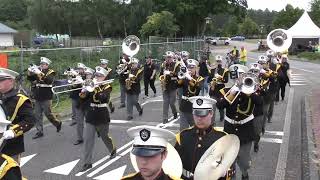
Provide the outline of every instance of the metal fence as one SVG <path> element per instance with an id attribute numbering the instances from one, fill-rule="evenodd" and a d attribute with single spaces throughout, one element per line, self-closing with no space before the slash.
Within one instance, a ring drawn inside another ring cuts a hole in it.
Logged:
<path id="1" fill-rule="evenodd" d="M 104 46 L 82 47 L 67 48 L 45 49 L 21 49 L 9 51 L 0 51 L 0 53 L 5 53 L 8 57 L 8 67 L 11 69 L 24 74 L 31 63 L 39 65 L 40 57 L 46 57 L 53 61 L 51 66 L 58 74 L 59 78 L 68 67 L 75 67 L 78 62 L 82 62 L 87 66 L 93 68 L 98 65 L 101 58 L 109 59 L 110 67 L 115 70 L 122 52 L 121 43 L 117 45 Z M 155 59 L 158 59 L 160 63 L 163 59 L 163 55 L 167 50 L 176 51 L 180 51 L 185 50 L 191 53 L 191 58 L 197 58 L 198 54 L 198 50 L 203 49 L 205 43 L 202 39 L 192 38 L 183 38 L 175 39 L 156 37 L 150 37 L 147 43 L 142 43 L 140 46 L 140 50 L 136 56 L 139 59 L 141 63 L 144 63 L 145 57 L 150 56 Z"/>

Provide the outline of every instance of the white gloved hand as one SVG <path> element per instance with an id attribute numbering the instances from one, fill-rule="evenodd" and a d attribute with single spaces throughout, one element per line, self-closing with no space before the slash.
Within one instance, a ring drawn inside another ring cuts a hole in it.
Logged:
<path id="1" fill-rule="evenodd" d="M 81 76 L 76 76 L 75 81 L 75 83 L 83 83 L 84 81 Z"/>
<path id="2" fill-rule="evenodd" d="M 125 63 L 124 64 L 128 62 L 124 59 L 120 60 L 123 62 L 121 63 Z"/>
<path id="3" fill-rule="evenodd" d="M 165 75 L 169 75 L 170 73 L 170 71 L 166 70 L 162 73 Z"/>
<path id="4" fill-rule="evenodd" d="M 235 94 L 239 91 L 241 90 L 236 86 L 233 86 L 230 90 L 231 94 Z"/>
<path id="5" fill-rule="evenodd" d="M 261 75 L 262 74 L 266 73 L 266 70 L 262 69 L 260 71 Z"/>
<path id="6" fill-rule="evenodd" d="M 129 78 L 131 78 L 136 77 L 132 74 L 129 74 Z"/>
<path id="7" fill-rule="evenodd" d="M 192 79 L 191 75 L 187 72 L 186 74 L 185 72 L 185 77 L 189 80 L 190 80 Z"/>
<path id="8" fill-rule="evenodd" d="M 13 131 L 14 130 L 6 130 L 3 134 L 4 139 L 11 139 L 15 137 L 15 135 Z"/>

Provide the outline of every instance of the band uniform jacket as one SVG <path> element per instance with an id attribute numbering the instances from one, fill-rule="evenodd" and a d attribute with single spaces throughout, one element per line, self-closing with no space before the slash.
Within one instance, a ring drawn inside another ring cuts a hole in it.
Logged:
<path id="1" fill-rule="evenodd" d="M 289 83 L 290 85 L 290 81 L 289 78 L 287 74 L 287 72 L 290 68 L 290 67 L 289 63 L 285 62 L 282 62 L 280 69 L 279 79 L 279 83 L 284 84 Z"/>
<path id="2" fill-rule="evenodd" d="M 263 102 L 262 98 L 256 93 L 249 95 L 248 95 L 241 92 L 240 93 L 236 98 L 232 104 L 230 104 L 223 96 L 222 98 L 218 99 L 217 104 L 218 109 L 222 109 L 226 108 L 226 118 L 228 118 L 234 121 L 238 122 L 247 118 L 252 115 L 253 117 L 253 111 L 256 105 L 257 106 L 262 106 Z M 234 134 L 238 136 L 240 140 L 240 144 L 245 144 L 249 142 L 254 140 L 254 133 L 253 120 L 250 120 L 250 121 L 243 124 L 232 124 L 225 120 L 224 123 L 224 131 L 230 134 Z M 224 96 L 231 88 L 225 88 L 220 90 L 220 93 Z"/>
<path id="3" fill-rule="evenodd" d="M 144 179 L 141 174 L 140 172 L 136 173 L 133 173 L 126 176 L 121 179 L 122 180 L 144 180 Z M 163 170 L 162 170 L 159 176 L 153 180 L 180 180 L 180 178 L 175 178 L 168 175 L 163 172 Z"/>
<path id="4" fill-rule="evenodd" d="M 23 178 L 21 172 L 21 170 L 18 163 L 16 162 L 10 157 L 4 154 L 1 154 L 0 157 L 0 179 L 3 180 L 22 180 Z"/>
<path id="5" fill-rule="evenodd" d="M 31 129 L 34 125 L 35 121 L 35 117 L 33 112 L 33 108 L 31 102 L 28 97 L 20 93 L 16 89 L 12 89 L 11 91 L 7 93 L 2 95 L 1 100 L 1 105 L 3 108 L 8 120 L 12 122 L 8 129 L 14 130 L 15 138 L 6 140 L 4 143 L 4 146 L 1 152 L 10 156 L 19 154 L 25 151 L 24 146 L 24 138 L 23 134 Z"/>
<path id="6" fill-rule="evenodd" d="M 69 97 L 74 100 L 78 102 L 77 103 L 76 107 L 79 108 L 83 108 L 82 103 L 81 104 L 79 93 L 80 95 L 81 90 L 74 90 L 76 91 L 71 91 Z M 73 89 L 80 88 L 83 86 L 80 84 L 76 84 L 78 85 L 74 85 L 70 88 Z M 86 79 L 85 75 L 81 75 L 82 79 L 84 80 Z"/>
<path id="7" fill-rule="evenodd" d="M 86 111 L 85 118 L 87 123 L 89 123 L 93 125 L 97 125 L 107 123 L 111 122 L 110 121 L 109 110 L 108 112 L 107 103 L 109 102 L 110 98 L 110 94 L 112 90 L 112 88 L 110 84 L 105 84 L 99 86 L 95 88 L 93 92 L 82 92 L 80 93 L 80 97 L 82 100 L 87 102 L 86 104 L 87 106 L 85 107 Z"/>
<path id="8" fill-rule="evenodd" d="M 277 93 L 279 86 L 279 75 L 281 70 L 281 66 L 280 64 L 276 64 L 271 62 L 270 64 L 269 62 L 269 67 L 273 72 L 273 77 L 274 77 L 273 81 L 270 82 L 270 91 L 274 93 L 274 94 Z"/>
<path id="9" fill-rule="evenodd" d="M 209 92 L 209 95 L 212 97 L 218 98 L 220 94 L 219 91 L 225 87 L 225 83 L 228 83 L 229 77 L 228 69 L 224 68 L 223 68 L 220 66 L 219 65 L 216 69 L 212 69 L 210 72 L 210 79 L 211 79 L 209 83 L 210 83 L 213 78 L 214 78 L 215 74 L 216 73 L 222 76 L 223 77 L 221 81 L 217 82 L 213 91 L 210 88 Z"/>
<path id="10" fill-rule="evenodd" d="M 137 68 L 135 69 L 130 69 L 129 74 L 131 74 L 135 76 L 132 80 L 132 84 L 130 89 L 126 89 L 127 94 L 132 94 L 139 95 L 141 91 L 140 79 L 141 80 L 143 76 L 143 68 Z"/>
<path id="11" fill-rule="evenodd" d="M 129 65 L 127 65 L 127 69 L 122 73 L 119 75 L 119 83 L 124 84 L 125 84 L 125 81 L 128 77 L 128 71 Z M 122 61 L 122 59 L 120 59 L 119 64 L 124 64 Z M 128 62 L 131 61 L 129 59 L 125 59 L 127 63 Z"/>
<path id="12" fill-rule="evenodd" d="M 178 80 L 178 84 L 180 88 L 181 86 L 183 91 L 183 96 L 186 97 L 198 96 L 200 92 L 201 88 L 203 84 L 204 78 L 201 76 L 193 76 L 192 78 L 196 81 L 192 81 L 185 78 L 186 79 L 182 79 Z M 192 111 L 192 103 L 188 100 L 183 98 L 181 101 L 179 108 L 181 112 L 187 112 L 191 113 Z"/>
<path id="13" fill-rule="evenodd" d="M 166 63 L 166 61 L 162 63 L 160 71 L 160 76 L 163 75 L 164 71 L 167 70 L 171 72 L 170 75 L 166 75 L 165 80 L 166 87 L 166 91 L 172 91 L 177 89 L 178 83 L 177 73 L 180 71 L 180 63 L 176 62 Z"/>
<path id="14" fill-rule="evenodd" d="M 264 69 L 266 72 L 262 74 L 261 72 L 259 75 L 260 85 L 260 89 L 259 94 L 263 97 L 263 101 L 266 103 L 270 103 L 272 101 L 274 94 L 274 87 L 276 76 L 272 70 L 270 69 Z"/>
<path id="15" fill-rule="evenodd" d="M 31 81 L 32 85 L 32 90 L 34 98 L 39 101 L 51 100 L 53 96 L 53 94 L 51 90 L 54 79 L 55 74 L 54 70 L 50 69 L 45 69 L 47 70 L 41 70 L 41 71 L 43 74 L 44 75 L 28 74 L 27 79 Z"/>
<path id="16" fill-rule="evenodd" d="M 200 130 L 194 126 L 183 130 L 179 133 L 176 136 L 176 141 L 175 146 L 174 146 L 181 158 L 184 171 L 188 171 L 188 172 L 193 174 L 198 163 L 202 156 L 211 145 L 215 142 L 222 137 L 227 134 L 223 131 L 219 131 L 212 127 L 211 127 L 206 130 Z M 233 176 L 235 172 L 233 168 L 231 168 L 227 174 L 229 178 Z M 187 177 L 183 174 L 182 179 L 186 180 L 193 179 L 193 176 Z M 222 179 L 226 179 L 227 177 L 223 177 L 225 178 L 219 178 Z"/>

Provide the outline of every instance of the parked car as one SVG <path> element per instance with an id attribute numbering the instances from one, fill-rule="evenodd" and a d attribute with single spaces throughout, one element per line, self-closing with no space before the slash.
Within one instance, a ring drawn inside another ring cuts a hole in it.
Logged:
<path id="1" fill-rule="evenodd" d="M 216 45 L 229 45 L 231 40 L 229 37 L 219 37 L 214 39 L 213 39 L 209 41 L 211 43 L 209 44 Z"/>
<path id="2" fill-rule="evenodd" d="M 243 36 L 235 36 L 230 38 L 232 39 L 230 40 L 237 41 L 244 41 L 245 39 L 245 37 Z"/>

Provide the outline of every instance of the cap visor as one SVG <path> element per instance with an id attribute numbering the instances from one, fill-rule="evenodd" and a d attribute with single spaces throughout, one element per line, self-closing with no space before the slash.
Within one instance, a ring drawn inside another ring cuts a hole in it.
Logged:
<path id="1" fill-rule="evenodd" d="M 164 151 L 165 148 L 156 148 L 152 149 L 140 147 L 133 147 L 132 152 L 131 150 L 132 154 L 133 154 L 137 156 L 145 157 L 149 157 L 154 156 Z"/>
<path id="2" fill-rule="evenodd" d="M 193 111 L 193 115 L 200 116 L 200 117 L 204 117 L 208 115 L 211 110 L 212 109 L 194 109 Z"/>

